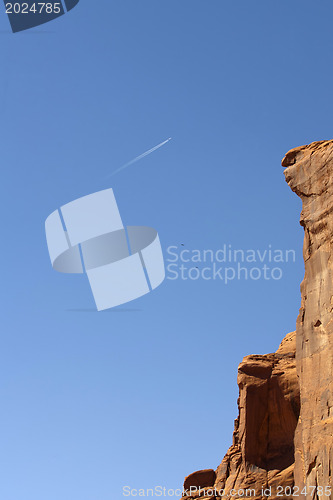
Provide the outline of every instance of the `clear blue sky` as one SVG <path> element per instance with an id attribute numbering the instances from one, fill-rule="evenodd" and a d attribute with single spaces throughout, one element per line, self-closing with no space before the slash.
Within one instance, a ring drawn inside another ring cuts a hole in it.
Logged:
<path id="1" fill-rule="evenodd" d="M 122 487 L 181 487 L 185 475 L 200 468 L 217 467 L 232 440 L 233 420 L 237 415 L 237 365 L 245 354 L 274 352 L 285 333 L 294 329 L 300 303 L 299 285 L 303 275 L 302 248 L 303 231 L 298 222 L 301 203 L 285 184 L 280 160 L 290 148 L 332 136 L 332 3 L 307 1 L 145 0 L 99 1 L 81 0 L 78 6 L 63 17 L 26 33 L 12 34 L 4 11 L 0 15 L 0 89 L 3 240 L 2 247 L 2 326 L 0 353 L 1 402 L 0 493 L 1 500 L 113 500 L 122 498 Z M 79 196 L 112 186 L 125 224 L 152 226 L 158 230 L 164 252 L 170 244 L 190 249 L 218 248 L 227 243 L 236 248 L 295 248 L 296 262 L 285 266 L 282 280 L 236 281 L 226 286 L 219 281 L 165 281 L 155 292 L 114 310 L 96 314 L 86 277 L 57 274 L 51 267 L 45 242 L 44 221 L 53 210 Z M 172 135 L 173 140 L 147 158 L 106 180 L 113 170 Z"/>

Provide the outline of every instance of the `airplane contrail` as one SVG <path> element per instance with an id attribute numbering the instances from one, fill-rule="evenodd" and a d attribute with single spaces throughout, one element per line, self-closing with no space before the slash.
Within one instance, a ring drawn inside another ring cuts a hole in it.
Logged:
<path id="1" fill-rule="evenodd" d="M 172 139 L 171 137 L 156 146 L 152 148 L 140 155 L 135 158 L 129 162 L 125 164 L 116 170 L 111 174 L 108 177 L 112 176 L 116 174 L 122 170 L 133 164 L 147 156 L 155 151 L 160 148 L 171 140 Z"/>

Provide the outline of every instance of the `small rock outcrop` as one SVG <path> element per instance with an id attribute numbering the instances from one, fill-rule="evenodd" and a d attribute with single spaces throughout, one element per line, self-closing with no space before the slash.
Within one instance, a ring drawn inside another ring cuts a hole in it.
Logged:
<path id="1" fill-rule="evenodd" d="M 184 485 L 184 490 L 188 491 L 192 489 L 192 490 L 201 488 L 202 489 L 212 487 L 214 486 L 216 479 L 216 472 L 212 469 L 206 469 L 204 470 L 196 471 L 185 478 Z"/>

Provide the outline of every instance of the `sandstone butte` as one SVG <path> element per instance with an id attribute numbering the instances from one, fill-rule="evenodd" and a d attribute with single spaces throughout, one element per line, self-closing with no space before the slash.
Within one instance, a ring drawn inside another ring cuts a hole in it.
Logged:
<path id="1" fill-rule="evenodd" d="M 263 355 L 251 355 L 244 358 L 238 369 L 239 402 L 239 414 L 235 422 L 232 444 L 216 471 L 210 469 L 194 472 L 184 479 L 185 500 L 198 499 L 200 489 L 200 500 L 219 500 L 223 498 L 247 498 L 237 495 L 238 490 L 252 490 L 251 499 L 333 499 L 332 493 L 325 487 L 333 487 L 333 333 L 333 141 L 322 141 L 290 150 L 281 161 L 288 186 L 303 200 L 300 222 L 304 229 L 303 253 L 305 265 L 305 273 L 301 288 L 301 305 L 296 324 L 296 330 L 285 337 L 276 353 Z M 271 487 L 271 497 L 266 489 Z M 220 496 L 222 489 L 224 496 Z"/>

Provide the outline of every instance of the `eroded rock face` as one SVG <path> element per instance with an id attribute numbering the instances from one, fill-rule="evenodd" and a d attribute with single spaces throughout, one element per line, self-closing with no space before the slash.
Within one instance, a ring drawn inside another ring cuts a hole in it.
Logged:
<path id="1" fill-rule="evenodd" d="M 295 436 L 295 484 L 302 488 L 306 486 L 309 492 L 312 486 L 332 486 L 333 453 L 333 320 L 332 312 L 333 304 L 333 141 L 322 141 L 291 150 L 282 161 L 282 165 L 286 168 L 284 173 L 287 181 L 292 190 L 302 199 L 303 205 L 300 222 L 305 232 L 303 251 L 305 264 L 305 276 L 301 286 L 302 303 L 297 321 L 297 370 L 300 382 L 301 404 L 301 413 Z M 318 498 L 309 493 L 302 498 Z"/>
<path id="2" fill-rule="evenodd" d="M 273 354 L 247 356 L 239 366 L 238 372 L 239 398 L 238 402 L 239 410 L 239 415 L 235 422 L 235 428 L 233 436 L 233 443 L 216 472 L 216 479 L 213 487 L 213 497 L 211 494 L 212 488 L 207 488 L 207 497 L 201 493 L 201 498 L 220 498 L 219 492 L 223 491 L 225 496 L 230 495 L 231 490 L 253 489 L 257 493 L 250 498 L 262 499 L 262 489 L 272 487 L 272 498 L 277 498 L 275 494 L 277 485 L 293 486 L 294 435 L 299 413 L 299 389 L 296 371 L 295 355 L 296 343 L 296 336 L 294 332 L 287 335 L 277 352 Z M 185 481 L 183 489 L 188 490 L 193 481 L 193 477 L 201 472 L 190 475 Z M 193 491 L 187 498 L 195 498 L 199 495 Z M 239 497 L 232 494 L 235 499 Z"/>

